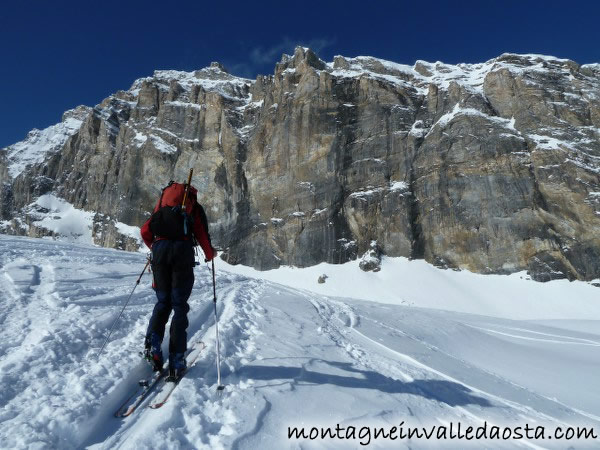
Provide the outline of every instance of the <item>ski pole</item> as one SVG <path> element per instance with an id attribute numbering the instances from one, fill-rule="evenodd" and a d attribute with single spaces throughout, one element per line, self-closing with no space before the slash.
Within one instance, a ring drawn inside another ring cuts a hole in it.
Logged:
<path id="1" fill-rule="evenodd" d="M 215 317 L 216 343 L 217 343 L 217 373 L 218 377 L 217 384 L 217 391 L 221 391 L 224 390 L 224 386 L 221 384 L 220 361 L 220 345 L 218 329 L 217 303 L 216 290 L 215 271 L 214 258 L 212 260 L 212 268 L 213 290 L 214 309 Z"/>
<path id="2" fill-rule="evenodd" d="M 99 358 L 112 333 L 113 329 L 123 313 L 129 301 L 135 290 L 139 284 L 143 275 L 148 267 L 150 263 L 150 259 L 149 258 L 142 272 L 139 276 L 134 287 L 126 301 L 121 311 L 118 316 L 113 323 L 109 330 L 109 333 L 97 355 L 98 359 Z"/>

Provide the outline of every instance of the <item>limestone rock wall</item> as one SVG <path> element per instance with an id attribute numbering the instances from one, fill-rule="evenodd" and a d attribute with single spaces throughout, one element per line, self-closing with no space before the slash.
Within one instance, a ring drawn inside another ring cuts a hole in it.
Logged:
<path id="1" fill-rule="evenodd" d="M 600 67 L 545 56 L 506 54 L 482 64 L 456 66 L 419 61 L 412 67 L 368 57 L 346 58 L 339 56 L 327 64 L 309 49 L 298 47 L 293 56 L 284 55 L 272 75 L 248 80 L 229 75 L 219 63 L 195 72 L 158 71 L 151 77 L 137 80 L 128 91 L 119 91 L 94 108 L 81 107 L 65 114 L 61 125 L 31 135 L 24 141 L 0 151 L 1 213 L 5 228 L 18 217 L 25 222 L 27 206 L 46 193 L 52 193 L 81 209 L 95 212 L 94 239 L 101 245 L 130 249 L 137 245 L 119 234 L 117 222 L 139 226 L 149 216 L 162 187 L 172 179 L 183 181 L 190 167 L 194 167 L 194 181 L 207 212 L 214 241 L 228 261 L 268 269 L 284 265 L 308 266 L 321 262 L 342 263 L 362 255 L 374 245 L 385 255 L 423 258 L 438 265 L 486 273 L 506 273 L 527 269 L 538 281 L 564 277 L 590 280 L 600 276 Z"/>

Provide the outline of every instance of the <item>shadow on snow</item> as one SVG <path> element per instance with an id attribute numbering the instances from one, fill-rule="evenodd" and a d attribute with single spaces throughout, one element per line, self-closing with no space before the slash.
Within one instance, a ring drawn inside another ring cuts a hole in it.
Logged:
<path id="1" fill-rule="evenodd" d="M 488 400 L 473 394 L 471 390 L 459 383 L 445 380 L 417 380 L 406 382 L 394 379 L 373 371 L 357 369 L 350 363 L 317 360 L 336 368 L 359 375 L 359 377 L 328 374 L 309 370 L 302 367 L 260 366 L 254 365 L 244 366 L 235 371 L 234 375 L 243 379 L 266 380 L 279 381 L 289 379 L 297 383 L 321 385 L 328 384 L 348 388 L 372 389 L 391 394 L 407 394 L 418 395 L 430 400 L 442 402 L 452 407 L 472 404 L 487 407 L 492 406 Z"/>

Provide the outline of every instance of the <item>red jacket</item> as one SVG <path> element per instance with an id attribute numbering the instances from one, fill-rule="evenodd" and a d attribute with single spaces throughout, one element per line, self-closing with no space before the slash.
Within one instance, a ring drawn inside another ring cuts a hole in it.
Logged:
<path id="1" fill-rule="evenodd" d="M 213 249 L 208 231 L 208 224 L 204 210 L 196 199 L 197 190 L 191 185 L 186 202 L 186 211 L 193 219 L 193 232 L 196 239 L 203 251 L 207 260 L 212 260 L 216 255 L 216 250 Z M 183 197 L 164 195 L 172 185 L 164 189 L 152 213 L 164 206 L 174 206 L 182 203 Z M 159 236 L 155 236 L 150 228 L 151 217 L 141 226 L 141 236 L 147 246 L 151 249 L 153 242 L 164 239 Z"/>

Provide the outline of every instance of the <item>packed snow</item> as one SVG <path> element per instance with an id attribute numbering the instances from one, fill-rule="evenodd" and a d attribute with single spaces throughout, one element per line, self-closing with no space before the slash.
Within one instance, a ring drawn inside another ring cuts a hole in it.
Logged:
<path id="1" fill-rule="evenodd" d="M 543 427 L 547 436 L 560 427 L 591 427 L 600 435 L 600 383 L 596 374 L 600 358 L 600 304 L 598 288 L 583 282 L 554 281 L 540 285 L 523 274 L 488 276 L 438 269 L 420 261 L 384 257 L 380 273 L 365 273 L 358 269 L 358 261 L 342 265 L 320 265 L 305 269 L 285 268 L 264 272 L 216 261 L 217 310 L 221 343 L 221 369 L 225 390 L 221 397 L 216 394 L 216 349 L 211 273 L 206 265 L 197 266 L 195 287 L 190 300 L 188 341 L 203 340 L 207 347 L 162 409 L 149 409 L 150 398 L 128 419 L 115 419 L 114 412 L 150 369 L 138 354 L 155 299 L 148 274 L 142 278 L 100 358 L 97 353 L 144 266 L 144 255 L 94 247 L 84 244 L 0 235 L 0 355 L 0 423 L 0 439 L 4 448 L 204 448 L 209 449 L 358 448 L 366 444 L 374 448 L 506 447 L 561 448 L 594 448 L 600 444 L 596 437 L 577 441 L 516 439 L 480 441 L 375 438 L 370 430 L 417 427 L 505 427 Z M 353 434 L 315 439 L 288 439 L 288 427 L 329 427 L 335 432 L 336 426 Z M 317 277 L 327 274 L 324 284 L 317 283 Z"/>

